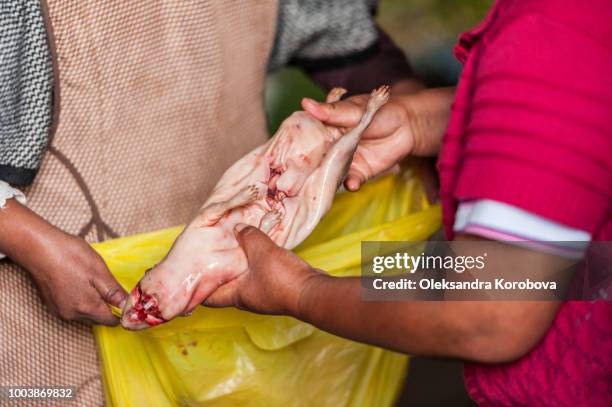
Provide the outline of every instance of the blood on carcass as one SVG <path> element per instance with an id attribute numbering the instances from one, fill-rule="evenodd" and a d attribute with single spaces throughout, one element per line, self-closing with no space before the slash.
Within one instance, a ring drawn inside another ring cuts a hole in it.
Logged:
<path id="1" fill-rule="evenodd" d="M 167 321 L 162 316 L 161 312 L 159 309 L 157 300 L 154 296 L 145 294 L 143 296 L 140 285 L 139 283 L 132 291 L 131 295 L 134 299 L 134 305 L 128 316 L 129 320 L 134 323 L 143 322 L 147 323 L 147 324 L 152 327 Z"/>

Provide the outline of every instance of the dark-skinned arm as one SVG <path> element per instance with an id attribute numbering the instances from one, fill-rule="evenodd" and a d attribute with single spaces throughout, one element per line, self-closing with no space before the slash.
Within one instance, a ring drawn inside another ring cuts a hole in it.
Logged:
<path id="1" fill-rule="evenodd" d="M 37 286 L 50 311 L 65 319 L 105 325 L 118 325 L 119 319 L 111 313 L 108 304 L 120 307 L 127 296 L 125 291 L 114 278 L 108 269 L 104 261 L 85 240 L 62 231 L 14 199 L 8 199 L 4 208 L 0 209 L 0 251 L 29 272 Z"/>
<path id="2" fill-rule="evenodd" d="M 559 306 L 559 302 L 481 301 L 409 301 L 375 302 L 362 300 L 360 278 L 333 277 L 314 269 L 291 252 L 277 246 L 264 234 L 254 227 L 246 227 L 237 232 L 237 238 L 249 259 L 249 271 L 221 287 L 206 301 L 206 305 L 219 307 L 232 306 L 259 313 L 289 315 L 309 323 L 321 329 L 346 338 L 409 354 L 458 358 L 486 363 L 501 363 L 516 359 L 527 353 L 545 334 L 553 320 Z M 560 266 L 544 255 L 514 247 L 509 253 L 513 261 L 506 263 L 516 267 L 522 262 L 533 265 L 534 255 L 545 269 L 548 261 L 552 270 Z M 522 260 L 517 260 L 517 250 L 526 252 Z M 457 239 L 472 240 L 479 238 L 471 236 L 462 236 Z"/>

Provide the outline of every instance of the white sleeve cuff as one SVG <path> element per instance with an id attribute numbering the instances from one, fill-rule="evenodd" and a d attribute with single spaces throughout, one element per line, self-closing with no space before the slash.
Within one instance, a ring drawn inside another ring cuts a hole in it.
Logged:
<path id="1" fill-rule="evenodd" d="M 4 208 L 8 199 L 15 198 L 19 202 L 25 206 L 27 202 L 25 195 L 19 190 L 12 187 L 7 183 L 0 180 L 0 209 Z"/>
<path id="2" fill-rule="evenodd" d="M 26 205 L 27 201 L 25 196 L 22 191 L 19 190 L 12 187 L 7 183 L 0 180 L 0 210 L 4 209 L 7 199 L 15 198 L 20 204 Z M 6 257 L 4 254 L 0 253 L 0 259 Z"/>
<path id="3" fill-rule="evenodd" d="M 456 216 L 454 227 L 454 232 L 477 235 L 491 240 L 520 243 L 534 249 L 553 253 L 565 257 L 582 258 L 592 238 L 590 233 L 558 223 L 515 206 L 492 200 L 482 200 L 460 203 Z"/>

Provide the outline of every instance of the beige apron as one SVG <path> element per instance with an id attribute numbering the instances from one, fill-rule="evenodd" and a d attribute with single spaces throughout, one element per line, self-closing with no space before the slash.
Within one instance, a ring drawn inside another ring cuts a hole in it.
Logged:
<path id="1" fill-rule="evenodd" d="M 221 1 L 141 0 L 136 2 L 105 0 L 47 0 L 45 9 L 54 54 L 56 78 L 56 130 L 36 181 L 26 192 L 32 209 L 65 231 L 82 236 L 91 242 L 163 228 L 187 222 L 200 206 L 218 178 L 228 166 L 267 138 L 263 101 L 266 67 L 273 40 L 277 10 L 276 1 L 226 0 Z M 7 261 L 0 265 L 0 385 L 76 386 L 78 405 L 102 405 L 103 401 L 98 359 L 91 329 L 81 324 L 63 321 L 47 313 L 26 273 Z"/>

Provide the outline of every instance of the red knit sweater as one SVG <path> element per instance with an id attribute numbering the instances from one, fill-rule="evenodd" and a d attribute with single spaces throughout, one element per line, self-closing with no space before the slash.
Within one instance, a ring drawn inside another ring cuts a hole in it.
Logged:
<path id="1" fill-rule="evenodd" d="M 458 200 L 492 199 L 516 206 L 556 222 L 591 233 L 595 240 L 612 240 L 612 1 L 606 0 L 498 0 L 485 21 L 477 28 L 464 34 L 455 50 L 464 67 L 439 163 L 445 229 L 450 239 Z M 481 405 L 578 406 L 612 406 L 612 304 L 607 301 L 590 302 L 567 302 L 562 305 L 550 330 L 532 351 L 514 363 L 494 366 L 468 365 L 465 370 L 467 386 L 471 396 Z"/>

